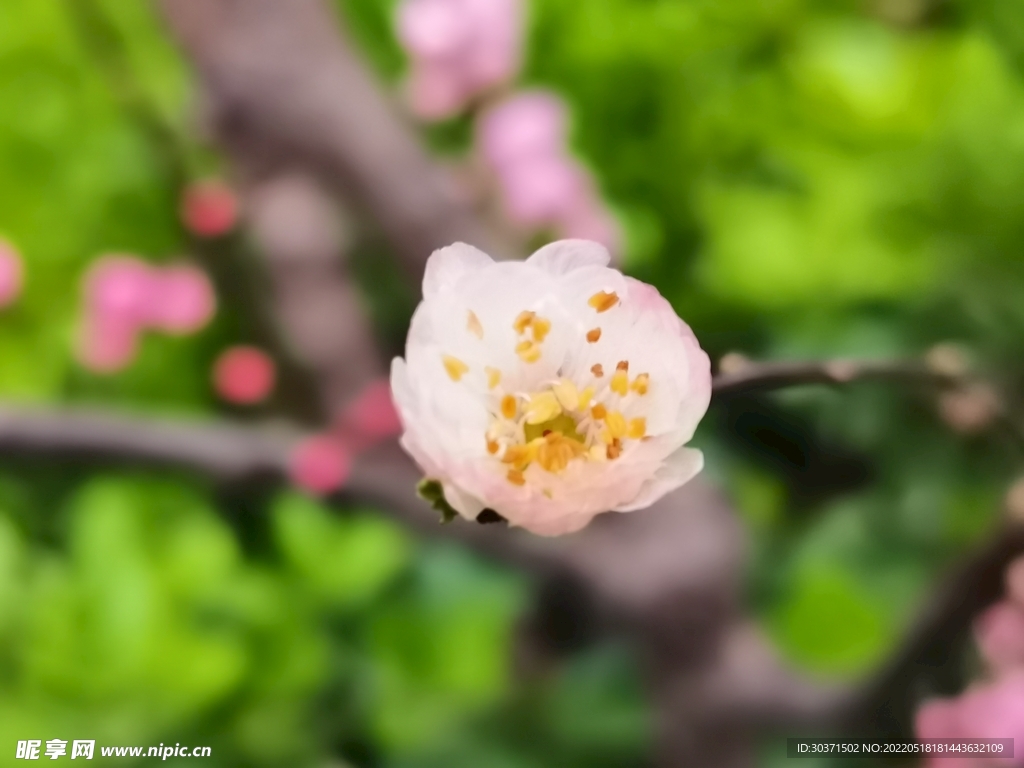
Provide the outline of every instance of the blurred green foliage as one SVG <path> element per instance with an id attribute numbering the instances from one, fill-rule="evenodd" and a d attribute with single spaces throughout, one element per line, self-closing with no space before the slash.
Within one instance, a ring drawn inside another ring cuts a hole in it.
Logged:
<path id="1" fill-rule="evenodd" d="M 524 86 L 554 88 L 573 105 L 573 148 L 593 169 L 627 231 L 627 269 L 658 285 L 715 357 L 733 349 L 768 358 L 920 355 L 937 343 L 954 341 L 1012 397 L 1024 380 L 1024 5 L 1009 0 L 533 0 Z M 214 746 L 213 765 L 360 765 L 402 768 L 637 765 L 647 750 L 649 724 L 629 650 L 604 646 L 584 651 L 547 679 L 512 684 L 512 632 L 527 600 L 527 585 L 456 550 L 419 547 L 371 510 L 329 510 L 298 495 L 233 499 L 187 478 L 15 465 L 0 468 L 0 749 L 24 738 L 93 738 L 108 744 L 196 743 Z M 227 300 L 214 326 L 193 339 L 146 337 L 140 359 L 122 375 L 96 378 L 76 366 L 73 354 L 81 275 L 99 253 L 129 252 L 160 261 L 188 254 L 176 213 L 181 175 L 216 168 L 216 157 L 190 141 L 189 75 L 147 3 L 5 0 L 0 6 L 0 233 L 23 251 L 29 271 L 25 295 L 0 315 L 0 398 L 22 401 L 108 402 L 124 407 L 201 414 L 216 410 L 208 384 L 210 359 L 246 325 Z M 891 649 L 940 567 L 988 531 L 1019 455 L 995 436 L 953 435 L 921 393 L 867 384 L 839 392 L 809 389 L 722 405 L 698 435 L 712 474 L 735 500 L 752 538 L 749 602 L 788 659 L 818 675 L 864 674 Z M 339 0 L 339 6 L 381 77 L 398 83 L 405 63 L 390 31 L 394 0 Z M 400 335 L 409 302 L 379 292 L 371 297 L 380 327 Z M 426 131 L 439 152 L 465 151 L 471 122 L 465 118 Z M 374 253 L 361 269 L 378 276 L 385 255 Z M 153 132 L 154 119 L 178 144 Z"/>

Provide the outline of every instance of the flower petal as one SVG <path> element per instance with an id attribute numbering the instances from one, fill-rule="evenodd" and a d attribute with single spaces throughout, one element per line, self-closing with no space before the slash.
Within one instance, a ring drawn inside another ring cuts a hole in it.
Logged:
<path id="1" fill-rule="evenodd" d="M 426 265 L 422 288 L 424 298 L 428 299 L 440 293 L 443 289 L 453 287 L 465 275 L 493 264 L 492 258 L 482 251 L 470 245 L 460 242 L 434 251 L 429 258 Z"/>
<path id="2" fill-rule="evenodd" d="M 616 507 L 614 511 L 629 512 L 646 508 L 670 492 L 682 486 L 700 472 L 704 465 L 703 453 L 699 450 L 683 447 L 676 451 L 667 458 L 664 465 L 655 473 L 654 477 L 645 483 L 636 497 L 627 503 Z"/>
<path id="3" fill-rule="evenodd" d="M 539 249 L 526 260 L 527 263 L 542 269 L 552 275 L 562 276 L 584 267 L 607 267 L 610 262 L 610 254 L 604 246 L 592 241 L 567 239 L 554 242 Z"/>

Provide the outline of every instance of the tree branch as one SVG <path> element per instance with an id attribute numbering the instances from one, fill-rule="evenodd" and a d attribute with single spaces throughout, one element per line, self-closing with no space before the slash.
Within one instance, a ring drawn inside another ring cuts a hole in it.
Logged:
<path id="1" fill-rule="evenodd" d="M 861 381 L 888 381 L 915 386 L 946 387 L 962 384 L 965 378 L 935 371 L 922 363 L 903 360 L 880 361 L 860 360 L 745 362 L 733 370 L 717 375 L 714 380 L 713 390 L 715 397 L 722 397 L 810 384 L 843 385 Z"/>

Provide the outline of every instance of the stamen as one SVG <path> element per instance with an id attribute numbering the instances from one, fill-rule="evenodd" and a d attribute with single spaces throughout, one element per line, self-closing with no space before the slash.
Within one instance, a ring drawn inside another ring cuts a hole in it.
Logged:
<path id="1" fill-rule="evenodd" d="M 508 470 L 507 477 L 508 481 L 514 485 L 520 486 L 524 486 L 526 481 L 522 471 L 515 469 Z"/>
<path id="2" fill-rule="evenodd" d="M 499 449 L 499 445 L 496 441 L 488 440 L 486 444 L 487 449 L 488 453 L 493 455 L 497 453 Z"/>
<path id="3" fill-rule="evenodd" d="M 557 397 L 551 392 L 544 392 L 532 397 L 526 405 L 525 410 L 527 415 L 526 422 L 529 424 L 540 424 L 556 417 L 562 412 L 562 408 Z"/>
<path id="4" fill-rule="evenodd" d="M 602 313 L 610 309 L 618 303 L 619 299 L 615 292 L 610 293 L 602 291 L 590 297 L 588 304 L 595 309 L 598 313 Z"/>
<path id="5" fill-rule="evenodd" d="M 529 446 L 521 445 L 512 445 L 507 448 L 505 453 L 501 460 L 503 463 L 510 464 L 516 469 L 522 470 L 528 466 L 532 458 L 532 451 Z"/>
<path id="6" fill-rule="evenodd" d="M 545 338 L 551 330 L 551 323 L 549 320 L 539 317 L 535 317 L 532 321 L 531 326 L 534 340 L 539 344 L 544 341 Z"/>
<path id="7" fill-rule="evenodd" d="M 485 372 L 488 378 L 488 388 L 493 389 L 497 387 L 501 379 L 501 371 L 491 367 L 485 367 Z"/>
<path id="8" fill-rule="evenodd" d="M 484 335 L 483 327 L 477 315 L 471 310 L 468 311 L 467 329 L 479 339 L 482 339 Z"/>
<path id="9" fill-rule="evenodd" d="M 541 356 L 541 347 L 533 341 L 525 340 L 516 345 L 515 352 L 524 362 L 531 363 L 536 362 Z"/>
<path id="10" fill-rule="evenodd" d="M 516 398 L 512 395 L 505 395 L 501 401 L 501 414 L 507 419 L 512 419 L 516 416 L 517 408 Z"/>
<path id="11" fill-rule="evenodd" d="M 532 323 L 535 316 L 535 313 L 531 311 L 522 311 L 517 317 L 513 323 L 513 327 L 518 334 L 523 334 Z"/>
<path id="12" fill-rule="evenodd" d="M 601 328 L 597 327 L 587 332 L 586 338 L 589 343 L 595 343 L 600 340 L 601 334 Z"/>
<path id="13" fill-rule="evenodd" d="M 642 417 L 638 417 L 630 420 L 628 425 L 627 436 L 632 439 L 639 439 L 645 436 L 646 432 L 646 419 Z"/>
<path id="14" fill-rule="evenodd" d="M 626 370 L 622 368 L 620 362 L 620 366 L 613 375 L 610 386 L 611 390 L 621 396 L 625 396 L 628 392 L 629 386 L 628 374 Z"/>
<path id="15" fill-rule="evenodd" d="M 617 363 L 616 369 L 621 371 L 628 372 L 629 364 L 627 360 L 622 360 Z"/>
<path id="16" fill-rule="evenodd" d="M 649 374 L 643 373 L 636 377 L 632 383 L 630 388 L 638 394 L 642 396 L 647 393 L 649 386 Z"/>
<path id="17" fill-rule="evenodd" d="M 625 436 L 627 432 L 627 424 L 623 415 L 618 411 L 612 411 L 608 412 L 605 418 L 605 423 L 613 438 L 621 438 Z"/>
<path id="18" fill-rule="evenodd" d="M 588 452 L 588 456 L 591 460 L 600 461 L 604 461 L 608 459 L 606 446 L 602 444 L 596 444 L 590 448 Z"/>
<path id="19" fill-rule="evenodd" d="M 580 410 L 586 410 L 595 393 L 593 387 L 589 386 L 581 391 L 579 395 L 578 408 Z"/>
<path id="20" fill-rule="evenodd" d="M 571 411 L 576 411 L 580 406 L 580 395 L 574 383 L 568 380 L 564 379 L 556 383 L 552 388 L 555 396 L 564 410 Z"/>
<path id="21" fill-rule="evenodd" d="M 575 456 L 575 452 L 572 447 L 572 442 L 560 436 L 554 435 L 555 440 L 548 440 L 538 449 L 537 461 L 547 472 L 556 473 L 563 471 Z"/>
<path id="22" fill-rule="evenodd" d="M 592 366 L 590 370 L 595 377 L 600 378 L 604 376 L 603 366 L 599 363 L 597 363 Z"/>
<path id="23" fill-rule="evenodd" d="M 603 420 L 607 414 L 607 410 L 603 404 L 598 403 L 591 410 L 592 417 L 596 420 Z"/>
<path id="24" fill-rule="evenodd" d="M 622 454 L 622 445 L 616 438 L 607 449 L 607 456 L 610 461 L 616 459 Z"/>
<path id="25" fill-rule="evenodd" d="M 462 361 L 452 356 L 444 355 L 442 358 L 443 364 L 448 375 L 453 381 L 458 382 L 464 374 L 469 371 L 469 367 Z"/>

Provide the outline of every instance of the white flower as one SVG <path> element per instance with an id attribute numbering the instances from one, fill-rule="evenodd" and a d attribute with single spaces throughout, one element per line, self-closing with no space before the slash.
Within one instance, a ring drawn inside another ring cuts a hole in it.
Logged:
<path id="1" fill-rule="evenodd" d="M 692 332 L 655 288 L 611 269 L 606 248 L 588 241 L 564 240 L 543 247 L 524 262 L 498 262 L 462 242 L 434 252 L 427 263 L 423 286 L 424 298 L 413 316 L 404 359 L 395 358 L 391 371 L 392 390 L 404 429 L 401 443 L 429 477 L 441 483 L 447 503 L 470 520 L 489 507 L 515 525 L 545 536 L 578 531 L 596 515 L 607 510 L 626 512 L 644 508 L 697 475 L 704 463 L 701 451 L 684 447 L 707 409 L 711 392 L 710 364 Z"/>

